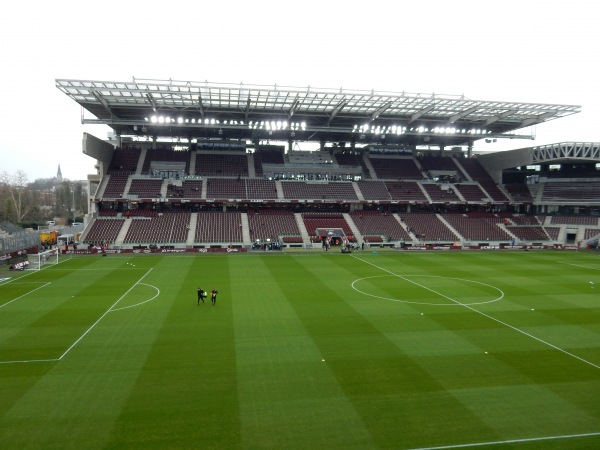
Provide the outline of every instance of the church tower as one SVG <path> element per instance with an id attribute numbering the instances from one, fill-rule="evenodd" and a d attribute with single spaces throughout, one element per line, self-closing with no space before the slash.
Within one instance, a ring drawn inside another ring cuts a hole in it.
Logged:
<path id="1" fill-rule="evenodd" d="M 58 166 L 58 169 L 57 173 L 56 178 L 58 181 L 62 181 L 62 174 L 60 166 L 60 163 Z"/>

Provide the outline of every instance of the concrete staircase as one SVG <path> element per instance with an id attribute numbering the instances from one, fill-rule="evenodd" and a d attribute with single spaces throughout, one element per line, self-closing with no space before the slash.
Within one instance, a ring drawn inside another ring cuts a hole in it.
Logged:
<path id="1" fill-rule="evenodd" d="M 140 155 L 136 166 L 136 170 L 135 175 L 140 175 L 142 171 L 144 162 L 146 157 L 147 149 L 143 148 L 140 153 Z"/>
<path id="2" fill-rule="evenodd" d="M 306 244 L 310 244 L 310 237 L 308 233 L 305 225 L 302 219 L 301 213 L 294 213 L 295 218 L 302 238 L 305 245 Z"/>
<path id="3" fill-rule="evenodd" d="M 351 217 L 349 213 L 343 213 L 344 218 L 348 224 L 357 242 L 362 242 L 364 241 L 363 237 L 361 233 L 354 222 Z"/>
<path id="4" fill-rule="evenodd" d="M 192 213 L 191 215 L 186 242 L 186 245 L 190 247 L 193 246 L 195 237 L 195 233 L 197 225 L 198 217 L 198 213 Z"/>
<path id="5" fill-rule="evenodd" d="M 241 216 L 242 231 L 243 237 L 243 244 L 246 245 L 251 245 L 251 239 L 249 231 L 249 227 L 248 214 L 246 213 L 242 213 Z"/>
<path id="6" fill-rule="evenodd" d="M 134 219 L 126 219 L 117 236 L 115 241 L 115 245 L 123 245 L 123 242 L 130 227 L 133 220 Z"/>

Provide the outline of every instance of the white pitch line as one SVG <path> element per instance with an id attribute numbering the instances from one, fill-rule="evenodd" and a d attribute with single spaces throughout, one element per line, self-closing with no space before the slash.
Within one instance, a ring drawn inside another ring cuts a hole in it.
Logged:
<path id="1" fill-rule="evenodd" d="M 157 292 L 155 296 L 146 300 L 133 305 L 125 306 L 126 307 L 117 308 L 110 310 L 113 312 L 127 309 L 140 306 L 153 300 L 159 296 L 160 294 L 160 290 L 155 286 L 144 283 L 139 283 L 139 284 L 154 288 Z"/>
<path id="2" fill-rule="evenodd" d="M 369 264 L 379 269 L 429 291 L 434 293 L 462 306 L 478 314 L 479 314 L 516 331 L 548 346 L 598 369 L 600 369 L 600 365 L 595 364 L 570 352 L 560 348 L 544 340 L 500 320 L 478 310 L 466 304 L 460 302 L 434 290 L 411 280 L 394 273 L 386 269 L 352 255 L 352 257 L 359 260 L 364 263 Z"/>
<path id="3" fill-rule="evenodd" d="M 549 436 L 534 438 L 528 438 L 499 441 L 483 442 L 478 443 L 462 444 L 442 446 L 430 447 L 414 448 L 409 450 L 442 450 L 463 448 L 496 445 L 501 445 L 518 443 L 548 441 L 552 440 L 569 439 L 585 437 L 599 436 L 600 432 L 592 432 L 590 433 L 574 434 L 553 436 Z"/>
<path id="4" fill-rule="evenodd" d="M 584 265 L 577 263 L 561 261 L 559 262 L 562 263 L 566 265 L 570 265 L 573 266 L 587 269 L 592 270 L 600 270 L 600 268 L 596 267 L 592 267 Z"/>
<path id="5" fill-rule="evenodd" d="M 0 308 L 2 308 L 7 305 L 28 295 L 52 283 L 50 282 L 48 282 L 38 287 L 16 298 L 5 303 L 0 305 Z"/>
<path id="6" fill-rule="evenodd" d="M 111 307 L 107 309 L 97 321 L 92 325 L 57 359 L 60 360 L 65 356 L 100 322 L 124 297 L 144 279 L 153 269 L 151 267 L 147 272 L 122 295 Z"/>
<path id="7" fill-rule="evenodd" d="M 4 361 L 0 361 L 0 364 L 8 364 L 27 363 L 48 362 L 54 362 L 59 361 L 58 357 L 53 359 L 46 359 L 26 360 L 22 360 Z"/>

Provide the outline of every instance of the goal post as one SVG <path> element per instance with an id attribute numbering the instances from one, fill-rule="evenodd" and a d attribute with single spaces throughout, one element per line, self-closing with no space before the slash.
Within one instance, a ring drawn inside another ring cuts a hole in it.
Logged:
<path id="1" fill-rule="evenodd" d="M 58 264 L 58 258 L 59 252 L 58 248 L 49 250 L 33 254 L 27 254 L 28 266 L 26 269 L 31 270 L 40 270 L 43 266 L 50 265 L 54 265 Z"/>

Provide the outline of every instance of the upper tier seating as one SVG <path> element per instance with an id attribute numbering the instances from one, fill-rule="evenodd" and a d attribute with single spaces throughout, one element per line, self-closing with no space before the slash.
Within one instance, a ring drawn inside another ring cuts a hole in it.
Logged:
<path id="1" fill-rule="evenodd" d="M 255 179 L 250 178 L 246 179 L 247 199 L 277 199 L 278 197 L 275 181 L 271 180 L 259 179 Z"/>
<path id="2" fill-rule="evenodd" d="M 479 184 L 469 184 L 462 183 L 454 185 L 458 190 L 463 197 L 467 202 L 476 202 L 487 201 L 488 197 L 480 188 Z"/>
<path id="3" fill-rule="evenodd" d="M 369 159 L 374 170 L 379 179 L 414 180 L 424 179 L 423 175 L 413 159 L 411 158 L 378 158 L 371 156 Z"/>
<path id="4" fill-rule="evenodd" d="M 131 147 L 119 148 L 118 146 L 113 153 L 113 155 L 107 171 L 108 174 L 115 174 L 128 175 L 136 173 L 138 161 L 141 153 L 141 148 Z"/>
<path id="5" fill-rule="evenodd" d="M 357 184 L 365 200 L 391 200 L 391 196 L 386 185 L 384 181 L 367 181 L 359 180 Z"/>
<path id="6" fill-rule="evenodd" d="M 421 188 L 419 182 L 403 180 L 401 182 L 397 181 L 386 181 L 385 183 L 390 195 L 393 200 L 410 201 L 423 202 L 427 201 L 427 197 Z"/>
<path id="7" fill-rule="evenodd" d="M 478 182 L 489 195 L 492 200 L 496 202 L 508 202 L 508 199 L 504 193 L 500 190 L 495 182 L 489 174 L 476 158 L 467 158 L 459 160 L 462 166 L 473 180 Z"/>
<path id="8" fill-rule="evenodd" d="M 525 202 L 529 203 L 533 201 L 531 193 L 527 184 L 523 183 L 509 183 L 505 185 L 505 188 L 509 193 L 512 197 L 514 202 Z"/>
<path id="9" fill-rule="evenodd" d="M 423 189 L 425 189 L 430 198 L 432 202 L 456 202 L 461 201 L 460 198 L 456 194 L 453 189 L 442 189 L 442 184 L 432 183 L 422 183 L 421 185 Z"/>
<path id="10" fill-rule="evenodd" d="M 151 162 L 180 162 L 185 164 L 184 174 L 189 174 L 190 161 L 192 152 L 188 151 L 177 151 L 170 148 L 157 148 L 155 149 L 148 149 L 146 153 L 142 169 L 142 174 L 149 174 L 151 169 Z"/>
<path id="11" fill-rule="evenodd" d="M 454 161 L 455 158 L 443 156 L 425 155 L 418 158 L 419 162 L 425 171 L 429 171 L 460 172 Z"/>
<path id="12" fill-rule="evenodd" d="M 600 198 L 600 182 L 595 181 L 583 182 L 552 182 L 548 181 L 544 183 L 542 195 L 542 201 L 557 202 L 598 202 Z"/>
<path id="13" fill-rule="evenodd" d="M 370 178 L 370 173 L 362 155 L 350 151 L 346 152 L 336 153 L 334 156 L 339 166 L 361 167 L 362 173 L 363 178 Z"/>
<path id="14" fill-rule="evenodd" d="M 183 196 L 187 198 L 201 198 L 202 194 L 202 180 L 183 180 L 182 185 L 184 192 Z"/>
<path id="15" fill-rule="evenodd" d="M 299 181 L 282 181 L 281 183 L 285 199 L 316 199 L 339 200 L 359 200 L 351 182 L 310 183 Z"/>
<path id="16" fill-rule="evenodd" d="M 284 149 L 279 146 L 261 146 L 256 149 L 253 157 L 254 161 L 255 176 L 259 177 L 264 174 L 263 164 L 280 165 L 284 165 Z"/>
<path id="17" fill-rule="evenodd" d="M 246 154 L 215 154 L 198 152 L 196 156 L 195 170 L 196 175 L 207 176 L 235 176 L 248 177 L 248 158 Z"/>
<path id="18" fill-rule="evenodd" d="M 136 195 L 142 198 L 156 198 L 161 197 L 161 191 L 163 180 L 161 179 L 132 179 L 128 195 Z"/>
<path id="19" fill-rule="evenodd" d="M 123 198 L 126 193 L 124 192 L 128 179 L 128 175 L 110 174 L 106 186 L 102 195 L 103 198 Z"/>
<path id="20" fill-rule="evenodd" d="M 245 180 L 243 179 L 225 178 L 207 178 L 207 191 L 206 193 L 207 199 L 247 199 Z"/>

